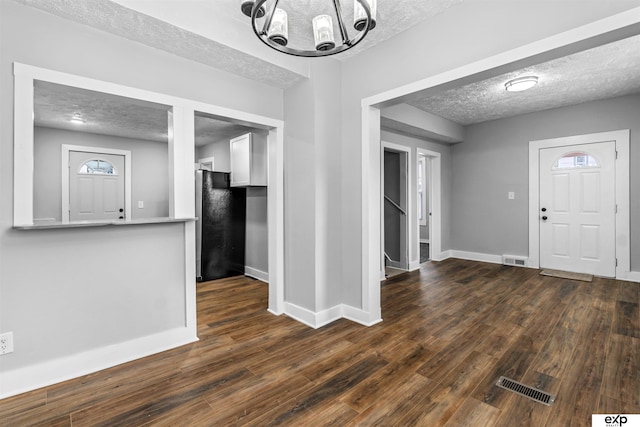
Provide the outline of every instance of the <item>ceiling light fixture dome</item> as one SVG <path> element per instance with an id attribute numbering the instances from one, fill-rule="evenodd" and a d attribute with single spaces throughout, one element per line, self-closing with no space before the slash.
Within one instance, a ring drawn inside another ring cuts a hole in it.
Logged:
<path id="1" fill-rule="evenodd" d="M 538 77 L 534 76 L 525 76 L 508 81 L 505 85 L 505 89 L 510 92 L 517 92 L 526 90 L 531 88 L 538 83 Z"/>
<path id="2" fill-rule="evenodd" d="M 377 0 L 354 0 L 354 11 L 353 15 L 354 27 L 358 33 L 350 37 L 343 18 L 343 11 L 339 0 L 324 0 L 332 1 L 339 34 L 342 42 L 337 44 L 334 35 L 334 16 L 326 14 L 315 16 L 307 25 L 313 30 L 314 42 L 313 48 L 300 48 L 289 46 L 289 19 L 287 11 L 278 7 L 279 0 L 243 0 L 241 6 L 242 12 L 251 18 L 253 30 L 259 39 L 271 48 L 290 55 L 305 57 L 317 57 L 337 54 L 353 47 L 363 40 L 367 33 L 376 26 L 376 20 Z M 300 25 L 299 21 L 292 24 Z"/>

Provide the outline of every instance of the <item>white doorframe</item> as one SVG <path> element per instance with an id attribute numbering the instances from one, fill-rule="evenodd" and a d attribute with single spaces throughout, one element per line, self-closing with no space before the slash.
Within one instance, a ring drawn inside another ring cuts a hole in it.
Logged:
<path id="1" fill-rule="evenodd" d="M 616 256 L 617 261 L 616 274 L 617 279 L 627 279 L 630 275 L 630 227 L 629 152 L 629 130 L 614 131 L 541 140 L 530 141 L 529 146 L 529 252 L 528 267 L 535 268 L 540 268 L 539 201 L 539 153 L 541 149 L 610 141 L 615 141 L 616 145 L 617 158 L 615 166 L 615 196 L 617 211 L 615 216 Z"/>
<path id="2" fill-rule="evenodd" d="M 414 222 L 412 218 L 414 209 L 415 200 L 415 196 L 411 190 L 411 184 L 413 181 L 413 169 L 411 166 L 414 162 L 413 157 L 413 153 L 410 147 L 390 142 L 382 141 L 381 148 L 381 170 L 384 170 L 384 161 L 383 152 L 387 149 L 397 152 L 405 153 L 407 158 L 406 165 L 407 180 L 405 182 L 405 190 L 407 197 L 407 216 L 406 220 L 407 226 L 405 230 L 406 235 L 405 240 L 406 244 L 404 250 L 406 251 L 407 267 L 411 271 L 412 259 L 410 239 L 414 232 L 413 227 Z M 384 220 L 381 220 L 381 280 L 385 280 L 384 257 L 384 250 L 385 246 L 384 237 Z M 381 172 L 381 203 L 380 207 L 381 211 L 381 218 L 384 218 L 384 174 Z"/>
<path id="3" fill-rule="evenodd" d="M 430 163 L 430 167 L 427 167 L 429 175 L 427 180 L 428 186 L 429 202 L 430 200 L 429 208 L 431 215 L 429 218 L 430 259 L 434 261 L 440 261 L 446 259 L 447 255 L 442 252 L 441 242 L 442 228 L 442 200 L 441 154 L 434 151 L 418 148 L 417 153 L 426 157 Z M 416 250 L 418 251 L 418 264 L 419 262 L 419 238 Z"/>
<path id="4" fill-rule="evenodd" d="M 61 157 L 62 174 L 61 183 L 61 195 L 62 223 L 67 225 L 70 221 L 70 214 L 69 210 L 70 198 L 70 193 L 69 188 L 70 182 L 69 157 L 70 151 L 74 151 L 101 154 L 121 155 L 124 156 L 125 190 L 124 194 L 125 202 L 125 221 L 131 221 L 132 196 L 131 179 L 131 151 L 127 150 L 115 149 L 99 147 L 92 147 L 62 144 Z"/>

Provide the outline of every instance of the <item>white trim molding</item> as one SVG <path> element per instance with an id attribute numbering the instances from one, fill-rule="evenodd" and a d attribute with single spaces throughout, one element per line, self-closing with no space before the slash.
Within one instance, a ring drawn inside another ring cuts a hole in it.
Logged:
<path id="1" fill-rule="evenodd" d="M 631 259 L 630 248 L 630 192 L 629 173 L 630 161 L 629 152 L 630 134 L 629 130 L 614 131 L 541 140 L 530 141 L 529 146 L 529 256 L 528 267 L 535 268 L 540 268 L 539 215 L 539 153 L 540 149 L 610 141 L 615 141 L 617 156 L 615 168 L 615 201 L 618 208 L 615 216 L 616 254 L 617 263 L 615 277 L 621 279 L 629 276 Z"/>
<path id="2" fill-rule="evenodd" d="M 171 330 L 121 343 L 116 343 L 92 350 L 13 370 L 2 372 L 2 381 L 0 381 L 0 399 L 68 380 L 167 350 L 198 341 L 197 337 L 190 328 L 185 327 Z"/>
<path id="3" fill-rule="evenodd" d="M 269 283 L 269 274 L 266 272 L 253 268 L 254 267 L 245 266 L 244 270 L 244 274 L 249 277 L 259 280 L 266 283 Z"/>
<path id="4" fill-rule="evenodd" d="M 310 310 L 289 302 L 284 302 L 285 310 L 284 314 L 312 328 L 317 329 L 342 318 L 350 320 L 365 326 L 371 326 L 382 321 L 381 318 L 371 320 L 368 314 L 362 310 L 345 304 L 339 304 L 328 309 L 316 312 Z"/>

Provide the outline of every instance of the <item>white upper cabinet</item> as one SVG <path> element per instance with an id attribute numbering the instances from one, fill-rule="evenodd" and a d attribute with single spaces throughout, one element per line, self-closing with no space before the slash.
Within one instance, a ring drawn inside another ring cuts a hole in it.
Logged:
<path id="1" fill-rule="evenodd" d="M 249 133 L 235 138 L 230 141 L 231 184 L 231 186 L 239 187 L 246 186 L 267 186 L 267 136 L 253 133 Z"/>

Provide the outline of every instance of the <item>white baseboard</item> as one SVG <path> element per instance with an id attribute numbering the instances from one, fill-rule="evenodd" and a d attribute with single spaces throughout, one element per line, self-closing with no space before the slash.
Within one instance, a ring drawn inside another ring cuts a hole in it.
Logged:
<path id="1" fill-rule="evenodd" d="M 459 259 L 469 260 L 476 261 L 492 263 L 497 264 L 502 264 L 502 256 L 498 255 L 487 254 L 471 252 L 455 250 L 450 250 L 451 257 Z"/>
<path id="2" fill-rule="evenodd" d="M 318 312 L 314 312 L 310 310 L 285 301 L 285 309 L 284 314 L 312 328 L 317 329 L 339 319 L 344 318 L 348 319 L 366 326 L 371 326 L 382 321 L 382 319 L 378 318 L 371 320 L 369 313 L 357 308 L 343 304 L 340 304 L 325 310 Z"/>
<path id="3" fill-rule="evenodd" d="M 269 284 L 269 274 L 266 272 L 247 266 L 245 266 L 245 268 L 244 272 L 246 276 L 251 277 Z"/>
<path id="4" fill-rule="evenodd" d="M 52 360 L 37 364 L 3 372 L 0 384 L 0 399 L 40 388 L 95 372 L 164 351 L 197 341 L 196 331 L 184 327 L 171 330 L 125 342 L 111 345 L 65 357 Z"/>
<path id="5" fill-rule="evenodd" d="M 627 281 L 634 282 L 640 282 L 640 272 L 634 271 L 629 271 L 631 272 L 626 272 L 616 277 L 617 280 Z"/>
<path id="6" fill-rule="evenodd" d="M 432 254 L 431 260 L 434 261 L 443 261 L 452 257 L 451 250 L 446 250 L 436 254 Z"/>
<path id="7" fill-rule="evenodd" d="M 414 271 L 419 269 L 420 267 L 420 262 L 421 261 L 418 260 L 410 262 L 409 267 L 409 271 Z"/>
<path id="8" fill-rule="evenodd" d="M 342 304 L 342 317 L 360 324 L 364 326 L 372 326 L 383 321 L 380 316 L 371 317 L 370 313 L 366 312 L 359 308 L 352 307 L 351 305 Z"/>

